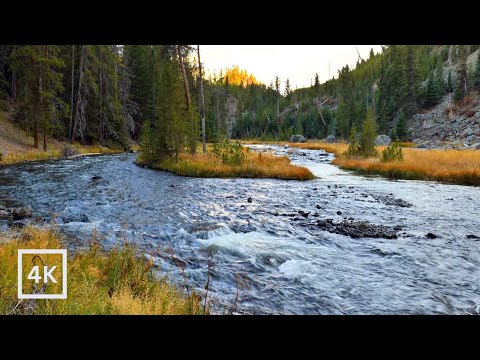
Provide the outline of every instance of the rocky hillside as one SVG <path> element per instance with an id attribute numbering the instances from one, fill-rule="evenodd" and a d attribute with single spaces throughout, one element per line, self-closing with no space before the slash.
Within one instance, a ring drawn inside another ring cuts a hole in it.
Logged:
<path id="1" fill-rule="evenodd" d="M 458 104 L 451 103 L 447 95 L 438 105 L 427 111 L 414 115 L 409 122 L 409 128 L 414 142 L 423 147 L 466 147 L 474 146 L 480 148 L 480 95 L 477 93 L 473 93 L 466 97 L 462 103 Z"/>

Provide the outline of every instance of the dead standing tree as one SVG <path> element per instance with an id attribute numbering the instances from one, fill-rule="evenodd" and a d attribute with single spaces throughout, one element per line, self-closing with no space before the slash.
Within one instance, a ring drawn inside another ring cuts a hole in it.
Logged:
<path id="1" fill-rule="evenodd" d="M 181 45 L 177 45 L 177 50 L 181 69 L 184 86 L 185 93 L 186 107 L 186 112 L 187 116 L 190 110 L 190 95 L 189 91 L 188 80 L 186 74 L 182 53 Z M 195 145 L 192 145 L 190 150 L 192 154 L 195 154 Z"/>
<path id="2" fill-rule="evenodd" d="M 198 59 L 199 69 L 200 91 L 201 119 L 202 141 L 203 152 L 205 155 L 206 151 L 206 137 L 205 118 L 205 114 L 204 95 L 203 82 L 202 65 L 200 55 L 200 50 L 199 45 L 197 45 Z"/>

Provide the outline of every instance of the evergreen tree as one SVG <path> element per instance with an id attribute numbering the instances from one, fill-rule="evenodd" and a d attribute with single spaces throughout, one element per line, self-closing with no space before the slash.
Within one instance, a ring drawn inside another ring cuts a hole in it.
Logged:
<path id="1" fill-rule="evenodd" d="M 449 70 L 447 84 L 447 91 L 450 93 L 454 91 L 454 83 L 452 77 L 451 70 Z"/>
<path id="2" fill-rule="evenodd" d="M 360 138 L 360 147 L 362 155 L 366 157 L 378 155 L 375 145 L 377 134 L 377 126 L 375 121 L 373 112 L 370 107 L 367 111 L 367 115 L 363 123 Z"/>
<path id="3" fill-rule="evenodd" d="M 480 91 L 480 51 L 478 51 L 475 69 L 472 79 L 473 88 L 479 91 Z"/>
<path id="4" fill-rule="evenodd" d="M 157 47 L 150 45 L 126 45 L 124 49 L 124 54 L 127 70 L 131 75 L 131 87 L 130 89 L 131 99 L 138 107 L 138 111 L 133 115 L 133 119 L 135 126 L 133 137 L 137 138 L 143 126 L 143 122 L 147 120 L 152 121 L 155 117 L 155 95 L 153 85 L 153 81 L 155 77 L 154 70 L 154 62 L 157 55 Z"/>
<path id="5" fill-rule="evenodd" d="M 467 80 L 467 72 L 466 57 L 465 50 L 463 46 L 459 46 L 458 52 L 458 56 L 457 75 L 456 84 L 454 92 L 454 98 L 456 101 L 463 100 L 466 94 Z"/>
<path id="6" fill-rule="evenodd" d="M 429 107 L 435 105 L 437 102 L 438 96 L 437 87 L 434 78 L 434 72 L 431 72 L 427 83 L 426 93 L 425 102 L 425 106 Z"/>
<path id="7" fill-rule="evenodd" d="M 408 131 L 406 123 L 406 119 L 405 115 L 403 111 L 401 111 L 398 118 L 394 131 L 396 140 L 401 141 L 407 141 L 408 133 Z"/>
<path id="8" fill-rule="evenodd" d="M 284 96 L 287 97 L 291 94 L 291 89 L 289 79 L 287 78 L 285 85 Z"/>
<path id="9" fill-rule="evenodd" d="M 320 97 L 320 85 L 319 76 L 317 72 L 315 75 L 315 81 L 314 85 L 315 95 L 319 100 Z"/>
<path id="10" fill-rule="evenodd" d="M 442 59 L 439 57 L 438 59 L 436 68 L 435 73 L 435 85 L 437 93 L 437 103 L 443 95 L 444 95 L 446 90 L 446 86 L 444 78 L 444 74 L 443 63 Z"/>
<path id="11" fill-rule="evenodd" d="M 39 132 L 43 132 L 43 148 L 46 152 L 48 148 L 48 137 L 54 127 L 59 126 L 59 118 L 63 117 L 64 104 L 58 94 L 63 90 L 61 67 L 65 66 L 63 62 L 58 56 L 59 49 L 58 46 L 48 45 L 27 45 L 25 46 L 19 46 L 11 53 L 11 63 L 13 70 L 19 75 L 17 80 L 20 94 L 18 106 L 17 118 L 27 130 L 33 130 L 35 148 L 39 148 Z"/>

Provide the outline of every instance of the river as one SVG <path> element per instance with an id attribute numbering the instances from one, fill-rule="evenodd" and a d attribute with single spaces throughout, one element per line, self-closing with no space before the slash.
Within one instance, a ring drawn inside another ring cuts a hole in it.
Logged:
<path id="1" fill-rule="evenodd" d="M 53 216 L 66 237 L 69 250 L 87 248 L 94 231 L 103 247 L 108 248 L 124 241 L 133 241 L 153 259 L 159 271 L 180 285 L 185 283 L 203 293 L 209 271 L 211 275 L 209 291 L 215 313 L 228 312 L 239 290 L 238 306 L 235 313 L 246 314 L 480 314 L 480 238 L 480 201 L 480 188 L 416 181 L 392 181 L 376 177 L 358 176 L 331 165 L 332 155 L 320 152 L 259 145 L 252 149 L 290 155 L 294 163 L 309 167 L 318 178 L 307 182 L 270 179 L 211 179 L 189 178 L 138 167 L 133 164 L 135 153 L 23 164 L 0 168 L 0 201 L 9 205 L 30 205 L 35 215 L 49 221 Z M 348 219 L 401 228 L 396 239 L 372 238 L 355 238 L 304 225 L 313 215 L 317 219 Z M 311 214 L 299 222 L 298 211 Z M 429 232 L 438 235 L 433 239 L 426 237 Z"/>

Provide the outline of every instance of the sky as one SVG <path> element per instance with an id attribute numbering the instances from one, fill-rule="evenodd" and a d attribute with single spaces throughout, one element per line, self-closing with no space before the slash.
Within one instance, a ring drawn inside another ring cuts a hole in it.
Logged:
<path id="1" fill-rule="evenodd" d="M 282 85 L 282 90 L 288 77 L 292 89 L 309 86 L 314 79 L 315 73 L 319 74 L 321 84 L 336 75 L 337 71 L 347 64 L 353 68 L 358 60 L 358 55 L 355 45 L 200 45 L 201 56 L 207 75 L 215 70 L 218 74 L 220 69 L 237 65 L 251 73 L 261 82 L 267 85 L 279 75 Z M 381 52 L 381 45 L 356 45 L 362 58 L 367 59 L 371 48 L 373 48 L 375 54 Z"/>

